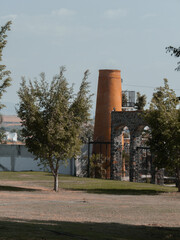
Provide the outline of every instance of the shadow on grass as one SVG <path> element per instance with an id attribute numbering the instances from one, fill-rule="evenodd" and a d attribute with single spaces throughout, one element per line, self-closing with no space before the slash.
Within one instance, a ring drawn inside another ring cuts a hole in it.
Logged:
<path id="1" fill-rule="evenodd" d="M 100 194 L 104 194 L 119 195 L 157 195 L 166 191 L 159 191 L 148 189 L 85 189 L 81 188 L 71 189 L 65 188 L 63 189 L 74 191 L 84 191 L 88 193 Z"/>
<path id="2" fill-rule="evenodd" d="M 14 192 L 18 191 L 16 192 L 22 191 L 26 191 L 30 192 L 41 191 L 39 189 L 25 188 L 21 187 L 7 186 L 0 186 L 0 191 L 16 191 Z"/>
<path id="3" fill-rule="evenodd" d="M 123 224 L 113 223 L 90 223 L 86 222 L 82 223 L 74 222 L 68 222 L 46 221 L 40 221 L 34 220 L 30 221 L 21 219 L 1 219 L 0 224 L 0 240 L 10 239 L 17 240 L 22 239 L 31 240 L 35 239 L 48 240 L 54 240 L 58 239 L 69 240 L 75 239 L 76 240 L 93 240 L 91 239 L 100 240 L 158 240 L 166 240 L 164 239 L 173 240 L 180 240 L 180 228 L 163 227 L 153 226 L 139 226 Z"/>

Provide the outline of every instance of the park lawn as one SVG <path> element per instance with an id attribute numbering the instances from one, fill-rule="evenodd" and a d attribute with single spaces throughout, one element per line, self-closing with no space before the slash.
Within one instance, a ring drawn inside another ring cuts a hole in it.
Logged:
<path id="1" fill-rule="evenodd" d="M 151 226 L 139 226 L 122 224 L 114 223 L 96 223 L 82 222 L 84 223 L 76 222 L 66 222 L 44 221 L 10 221 L 0 221 L 0 229 L 1 231 L 0 236 L 0 240 L 6 240 L 10 239 L 17 240 L 56 240 L 60 239 L 67 240 L 105 240 L 161 240 L 179 240 L 180 234 L 180 229 L 178 228 L 159 227 Z"/>
<path id="2" fill-rule="evenodd" d="M 131 195 L 150 194 L 157 194 L 165 192 L 176 192 L 178 188 L 174 187 L 160 186 L 159 185 L 144 183 L 136 183 L 121 181 L 108 180 L 102 179 L 82 178 L 64 175 L 59 175 L 59 183 L 60 189 L 72 190 L 77 191 L 85 191 L 89 193 L 106 194 Z M 32 186 L 45 187 L 52 189 L 53 187 L 53 177 L 51 173 L 45 172 L 0 172 L 0 181 L 21 181 Z"/>
<path id="3" fill-rule="evenodd" d="M 64 189 L 76 190 L 85 191 L 89 193 L 107 194 L 130 195 L 151 194 L 156 194 L 164 192 L 176 192 L 178 188 L 174 187 L 170 187 L 157 185 L 153 184 L 143 183 L 135 183 L 124 181 L 107 180 L 103 179 L 82 178 L 69 178 L 62 176 L 64 177 L 60 177 L 60 186 Z"/>

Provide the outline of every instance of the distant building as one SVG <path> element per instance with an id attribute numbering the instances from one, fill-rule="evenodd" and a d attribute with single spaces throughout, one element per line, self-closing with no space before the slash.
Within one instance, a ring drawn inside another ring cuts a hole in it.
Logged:
<path id="1" fill-rule="evenodd" d="M 5 140 L 8 141 L 17 142 L 17 133 L 13 132 L 15 133 L 9 132 L 5 132 Z"/>
<path id="2" fill-rule="evenodd" d="M 135 106 L 135 91 L 131 91 L 125 90 L 126 91 L 122 91 L 122 110 L 125 111 L 133 111 Z"/>

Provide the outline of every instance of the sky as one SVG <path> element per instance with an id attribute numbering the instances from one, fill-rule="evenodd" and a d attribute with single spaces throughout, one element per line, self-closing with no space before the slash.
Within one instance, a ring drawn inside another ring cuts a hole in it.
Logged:
<path id="1" fill-rule="evenodd" d="M 0 26 L 3 26 L 7 21 L 12 20 L 11 32 L 8 32 L 7 45 L 3 52 L 3 62 L 11 72 L 12 82 L 12 86 L 7 89 L 7 93 L 3 96 L 2 101 L 15 104 L 19 101 L 17 93 L 20 85 L 22 75 L 29 79 L 38 78 L 41 72 L 45 72 L 48 81 L 50 82 L 53 76 L 59 72 L 60 66 L 65 66 L 67 70 L 65 76 L 70 84 L 75 83 L 75 92 L 77 92 L 84 74 L 85 70 L 89 69 L 90 75 L 88 80 L 91 84 L 91 92 L 94 93 L 93 102 L 92 115 L 94 115 L 95 109 L 97 88 L 99 69 L 117 69 L 121 70 L 121 76 L 123 80 L 122 87 L 123 90 L 138 91 L 142 94 L 146 94 L 149 103 L 155 88 L 163 85 L 163 79 L 167 78 L 170 86 L 180 97 L 180 72 L 175 71 L 179 59 L 174 57 L 167 53 L 165 48 L 171 45 L 175 47 L 180 47 L 180 33 L 179 28 L 180 16 L 179 12 L 180 6 L 179 0 L 79 0 L 0 0 Z"/>

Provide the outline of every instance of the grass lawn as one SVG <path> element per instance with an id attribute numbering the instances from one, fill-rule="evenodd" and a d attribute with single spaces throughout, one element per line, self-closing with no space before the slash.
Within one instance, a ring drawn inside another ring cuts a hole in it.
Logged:
<path id="1" fill-rule="evenodd" d="M 153 184 L 141 183 L 136 183 L 121 181 L 107 180 L 101 179 L 83 178 L 75 177 L 64 175 L 59 175 L 59 184 L 60 188 L 68 190 L 72 190 L 76 191 L 78 190 L 85 191 L 89 193 L 106 194 L 129 195 L 135 195 L 148 194 L 152 195 L 157 194 L 164 192 L 174 192 L 178 189 L 174 187 L 161 186 Z M 0 172 L 0 180 L 6 181 L 23 181 L 24 183 L 28 183 L 42 187 L 53 188 L 53 178 L 51 174 L 46 172 Z"/>
<path id="2" fill-rule="evenodd" d="M 145 240 L 180 240 L 180 228 L 147 227 L 149 226 L 136 226 L 114 223 L 90 223 L 66 222 L 26 221 L 13 221 L 0 221 L 0 240 L 9 240 L 7 239 L 16 240 L 59 240 L 57 239 L 66 240 Z"/>

